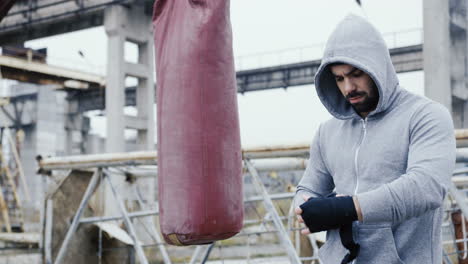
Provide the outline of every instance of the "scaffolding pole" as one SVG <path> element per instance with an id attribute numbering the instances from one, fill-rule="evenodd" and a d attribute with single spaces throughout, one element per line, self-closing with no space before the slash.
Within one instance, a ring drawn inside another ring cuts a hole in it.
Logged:
<path id="1" fill-rule="evenodd" d="M 123 216 L 110 216 L 106 217 L 100 216 L 96 216 L 98 217 L 93 217 L 81 218 L 80 223 L 84 224 L 100 222 L 106 222 L 110 221 L 121 220 Z M 128 213 L 128 217 L 131 218 L 150 216 L 159 214 L 159 212 L 155 210 L 146 210 L 144 211 L 140 211 Z"/>
<path id="2" fill-rule="evenodd" d="M 47 199 L 46 204 L 46 220 L 44 234 L 45 235 L 44 242 L 44 247 L 45 263 L 48 264 L 52 264 L 52 251 L 51 253 L 52 247 L 52 236 L 53 216 L 53 201 L 49 199 Z"/>
<path id="3" fill-rule="evenodd" d="M 248 160 L 243 160 L 246 166 L 252 177 L 254 185 L 259 193 L 263 196 L 263 200 L 264 202 L 265 208 L 271 215 L 275 226 L 278 231 L 278 236 L 286 251 L 292 264 L 300 264 L 301 262 L 287 233 L 281 220 L 279 215 L 274 206 L 272 201 L 269 196 L 267 191 L 264 186 L 256 170 Z"/>
<path id="4" fill-rule="evenodd" d="M 191 257 L 191 259 L 189 263 L 190 264 L 196 264 L 198 259 L 199 258 L 201 253 L 203 249 L 207 247 L 207 245 L 197 245 Z"/>
<path id="5" fill-rule="evenodd" d="M 57 157 L 41 159 L 39 161 L 40 172 L 44 173 L 53 170 L 88 169 L 99 167 L 105 167 L 109 168 L 116 167 L 151 165 L 152 166 L 145 169 L 130 169 L 125 172 L 136 176 L 147 177 L 153 177 L 157 176 L 157 159 L 156 152 L 132 152 L 130 153 L 117 153 L 107 154 L 85 155 L 62 157 Z M 293 152 L 291 157 L 283 157 L 284 151 L 279 149 L 271 152 L 260 152 L 251 155 L 258 157 L 254 160 L 251 160 L 252 165 L 259 171 L 277 171 L 300 170 L 305 170 L 307 163 L 307 159 L 300 157 L 294 157 Z M 278 156 L 276 157 L 267 157 L 269 156 Z M 121 174 L 124 172 L 115 172 Z"/>
<path id="6" fill-rule="evenodd" d="M 111 181 L 110 176 L 106 171 L 105 173 L 105 178 L 107 181 L 111 189 L 112 193 L 114 197 L 117 202 L 119 209 L 123 217 L 124 222 L 132 239 L 134 243 L 134 247 L 140 260 L 141 264 L 148 264 L 148 261 L 145 254 L 144 253 L 142 246 L 136 235 L 133 224 L 131 222 L 124 204 L 117 192 Z"/>
<path id="7" fill-rule="evenodd" d="M 151 214 L 149 218 L 151 235 L 156 242 L 160 244 L 159 249 L 163 258 L 165 264 L 172 264 L 168 253 L 165 246 L 162 242 L 162 239 L 159 233 L 155 228 L 155 224 L 152 217 L 151 218 Z M 135 185 L 135 195 L 141 208 L 145 210 L 148 210 L 148 206 L 143 202 L 142 198 L 139 194 L 137 189 L 137 185 Z"/>
<path id="8" fill-rule="evenodd" d="M 134 166 L 157 165 L 157 151 L 141 151 L 139 152 L 113 153 L 61 157 L 39 158 L 38 163 L 41 172 L 45 172 L 53 170 L 60 170 L 81 169 L 101 167 L 113 167 Z M 243 149 L 242 152 L 243 158 L 250 160 L 257 171 L 266 169 L 273 170 L 304 169 L 306 166 L 306 162 L 309 155 L 310 147 L 306 144 L 291 145 L 249 148 Z M 468 148 L 457 148 L 457 162 L 468 162 Z M 458 135 L 457 140 L 466 140 L 464 135 L 468 132 L 457 130 Z M 143 172 L 134 172 L 137 174 Z M 152 176 L 147 174 L 144 176 Z"/>
<path id="9" fill-rule="evenodd" d="M 80 219 L 84 209 L 99 183 L 100 173 L 102 173 L 101 169 L 96 169 L 81 201 L 79 207 L 67 232 L 63 242 L 57 255 L 55 262 L 55 264 L 61 264 L 65 256 L 68 245 L 72 238 L 75 232 L 78 227 Z"/>
<path id="10" fill-rule="evenodd" d="M 466 203 L 466 199 L 464 197 L 456 187 L 454 183 L 453 182 L 450 184 L 449 191 L 450 193 L 454 199 L 456 201 L 462 212 L 463 216 L 464 217 L 468 219 L 468 207 Z"/>

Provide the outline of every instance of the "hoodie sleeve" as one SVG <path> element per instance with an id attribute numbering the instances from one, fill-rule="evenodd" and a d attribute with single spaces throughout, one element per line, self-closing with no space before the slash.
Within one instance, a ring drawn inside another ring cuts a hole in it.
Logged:
<path id="1" fill-rule="evenodd" d="M 303 195 L 315 197 L 321 197 L 326 196 L 333 192 L 333 190 L 335 187 L 333 180 L 325 164 L 322 157 L 320 143 L 320 131 L 321 129 L 320 126 L 317 132 L 310 147 L 310 158 L 303 176 L 298 185 L 297 188 L 296 194 L 294 198 L 294 204 L 296 208 L 304 202 Z"/>
<path id="2" fill-rule="evenodd" d="M 410 125 L 410 141 L 406 173 L 397 179 L 374 190 L 357 195 L 363 216 L 363 223 L 389 222 L 397 223 L 413 217 L 416 217 L 441 206 L 450 183 L 455 163 L 456 147 L 453 123 L 451 116 L 445 107 L 436 103 L 428 103 L 413 114 Z"/>

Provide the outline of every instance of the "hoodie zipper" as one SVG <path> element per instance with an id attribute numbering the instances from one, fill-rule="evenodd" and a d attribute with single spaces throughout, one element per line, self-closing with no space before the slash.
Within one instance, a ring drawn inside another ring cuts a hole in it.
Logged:
<path id="1" fill-rule="evenodd" d="M 362 125 L 362 129 L 363 131 L 361 139 L 358 146 L 357 147 L 355 153 L 354 161 L 356 178 L 356 184 L 354 192 L 354 195 L 356 195 L 358 191 L 359 183 L 359 179 L 358 174 L 359 176 L 358 165 L 358 159 L 359 153 L 362 143 L 363 143 L 367 133 L 367 116 L 365 119 L 361 119 Z M 356 264 L 356 260 L 357 259 L 353 260 L 352 264 Z"/>
<path id="2" fill-rule="evenodd" d="M 359 179 L 358 174 L 359 176 L 358 165 L 358 158 L 360 149 L 363 142 L 366 136 L 367 132 L 367 116 L 365 119 L 361 120 L 362 124 L 362 128 L 363 132 L 361 139 L 358 146 L 357 147 L 355 152 L 354 163 L 355 167 L 356 183 L 354 193 L 354 195 L 356 195 L 358 190 L 359 184 Z"/>

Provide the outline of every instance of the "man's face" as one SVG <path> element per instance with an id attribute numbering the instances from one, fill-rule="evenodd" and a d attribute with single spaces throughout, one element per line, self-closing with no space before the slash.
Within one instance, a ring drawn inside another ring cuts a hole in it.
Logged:
<path id="1" fill-rule="evenodd" d="M 335 78 L 336 83 L 339 89 L 345 98 L 362 117 L 366 117 L 368 113 L 376 108 L 379 98 L 378 90 L 374 82 L 370 76 L 361 70 L 353 66 L 346 64 L 340 64 L 336 65 L 332 65 L 330 69 Z"/>

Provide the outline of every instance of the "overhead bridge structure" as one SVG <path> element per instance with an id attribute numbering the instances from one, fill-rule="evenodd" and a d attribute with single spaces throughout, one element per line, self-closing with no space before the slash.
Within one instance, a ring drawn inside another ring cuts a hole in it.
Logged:
<path id="1" fill-rule="evenodd" d="M 73 88 L 78 89 L 99 88 L 105 85 L 105 77 L 99 75 L 77 71 L 78 70 L 69 69 L 48 64 L 43 62 L 30 60 L 23 58 L 14 57 L 6 55 L 0 55 L 0 71 L 2 78 L 24 82 L 39 84 L 54 84 L 61 88 Z"/>
<path id="2" fill-rule="evenodd" d="M 45 84 L 56 84 L 59 88 L 68 89 L 71 96 L 79 101 L 80 111 L 101 110 L 105 108 L 104 98 L 102 89 L 106 86 L 105 77 L 99 75 L 77 71 L 71 69 L 61 68 L 43 63 L 5 56 L 0 56 L 0 65 L 2 76 L 5 78 L 34 83 Z M 309 61 L 269 67 L 247 70 L 238 71 L 236 74 L 237 78 L 238 92 L 241 93 L 271 89 L 292 87 L 296 86 L 314 84 L 314 76 L 320 64 L 320 59 Z M 390 50 L 391 57 L 398 73 L 422 70 L 423 63 L 422 44 L 412 46 L 396 48 Z M 126 87 L 126 106 L 135 106 L 136 102 L 136 91 L 135 87 Z"/>
<path id="3" fill-rule="evenodd" d="M 249 70 L 238 71 L 236 74 L 237 78 L 238 90 L 240 93 L 279 88 L 286 88 L 294 86 L 313 84 L 314 82 L 314 76 L 320 65 L 321 59 L 303 62 L 276 66 Z M 398 73 L 423 70 L 423 51 L 422 44 L 396 48 L 390 50 L 392 60 Z"/>
<path id="4" fill-rule="evenodd" d="M 119 144 L 124 139 L 122 131 L 126 128 L 137 129 L 142 149 L 152 148 L 149 138 L 153 138 L 154 116 L 127 117 L 119 111 L 126 105 L 135 103 L 139 111 L 149 113 L 153 106 L 154 86 L 153 44 L 151 19 L 153 0 L 17 0 L 15 4 L 0 24 L 0 45 L 21 44 L 25 41 L 103 25 L 108 37 L 108 66 L 104 81 L 88 81 L 83 74 L 76 72 L 63 78 L 57 73 L 63 70 L 56 69 L 57 76 L 34 69 L 32 62 L 23 66 L 13 65 L 13 59 L 1 58 L 0 66 L 4 77 L 30 81 L 35 79 L 39 83 L 58 83 L 66 88 L 73 88 L 69 98 L 77 100 L 80 110 L 102 109 L 106 100 L 107 126 L 116 128 L 109 132 L 108 151 L 123 151 Z M 442 1 L 430 0 L 424 2 L 424 51 L 422 44 L 395 48 L 390 51 L 397 72 L 425 70 L 425 90 L 427 96 L 442 103 L 453 110 L 456 126 L 462 128 L 468 122 L 463 114 L 468 94 L 466 87 L 467 43 L 466 31 L 467 25 L 466 2 L 459 0 Z M 313 77 L 321 60 L 311 60 L 291 64 L 244 70 L 237 72 L 238 91 L 241 93 L 279 88 L 285 88 L 313 83 Z M 138 45 L 138 63 L 127 63 L 123 58 L 125 41 Z M 136 77 L 139 85 L 133 89 L 125 89 L 125 77 Z M 96 87 L 106 87 L 104 98 L 92 96 L 98 94 L 102 95 L 102 89 L 92 89 Z M 135 99 L 128 100 L 128 95 Z M 95 76 L 98 80 L 104 77 Z M 442 18 L 437 21 L 434 17 Z M 76 89 L 84 87 L 89 89 Z"/>
<path id="5" fill-rule="evenodd" d="M 2 21 L 0 25 L 0 46 L 19 44 L 29 40 L 67 33 L 88 28 L 100 26 L 104 25 L 105 10 L 111 6 L 116 5 L 122 5 L 128 7 L 132 5 L 143 5 L 146 16 L 151 16 L 152 10 L 153 0 L 16 0 L 16 2 Z"/>

